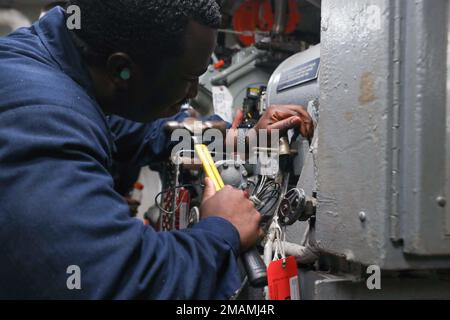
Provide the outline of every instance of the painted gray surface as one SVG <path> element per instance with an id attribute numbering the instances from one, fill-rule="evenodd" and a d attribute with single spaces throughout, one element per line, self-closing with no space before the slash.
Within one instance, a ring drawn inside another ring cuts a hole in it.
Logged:
<path id="1" fill-rule="evenodd" d="M 226 78 L 228 83 L 227 87 L 230 91 L 233 97 L 233 109 L 232 114 L 234 115 L 237 109 L 242 108 L 245 97 L 247 92 L 247 88 L 252 87 L 256 87 L 267 86 L 270 76 L 269 72 L 261 68 L 256 66 L 254 59 L 252 62 L 244 66 Z M 210 67 L 206 73 L 201 76 L 199 80 L 200 87 L 198 97 L 196 97 L 194 102 L 195 108 L 199 108 L 203 114 L 213 114 L 212 86 L 211 79 L 218 76 L 227 71 L 227 69 L 219 71 L 211 67 Z M 257 52 L 262 52 L 252 47 L 249 47 L 239 52 L 233 56 L 231 68 L 232 67 L 240 63 Z"/>
<path id="2" fill-rule="evenodd" d="M 450 3 L 447 6 L 447 23 L 448 21 L 447 30 L 448 31 L 447 38 L 447 112 L 446 116 L 447 136 L 447 141 L 446 145 L 447 151 L 447 159 L 450 159 Z M 447 169 L 446 174 L 447 178 L 446 197 L 449 198 L 450 196 L 450 161 L 446 161 Z M 446 234 L 450 236 L 450 211 L 447 207 L 446 218 Z"/>
<path id="3" fill-rule="evenodd" d="M 389 111 L 388 91 L 389 85 L 386 80 L 386 76 L 389 72 L 389 17 L 383 16 L 383 32 L 369 30 L 364 26 L 364 22 L 355 20 L 366 9 L 367 1 L 322 1 L 322 64 L 320 84 L 321 94 L 321 112 L 318 154 L 318 192 L 319 206 L 317 216 L 317 238 L 321 247 L 327 251 L 346 255 L 349 260 L 380 263 L 387 227 L 385 219 L 388 208 L 386 180 L 389 176 L 388 159 L 389 155 L 388 136 L 389 124 L 387 120 Z M 368 219 L 362 224 L 357 215 L 362 211 L 366 213 Z M 387 1 L 376 1 L 389 13 Z"/>
<path id="4" fill-rule="evenodd" d="M 403 142 L 404 150 L 400 165 L 400 174 L 404 184 L 400 197 L 400 214 L 401 230 L 405 246 L 404 250 L 410 254 L 428 255 L 450 254 L 450 235 L 446 230 L 446 225 L 450 210 L 450 203 L 443 207 L 439 206 L 437 198 L 442 197 L 449 200 L 447 167 L 450 161 L 446 147 L 447 133 L 446 128 L 447 108 L 446 104 L 447 72 L 446 67 L 447 49 L 448 1 L 444 0 L 435 1 L 416 1 L 415 5 L 406 5 L 407 27 L 405 31 L 404 106 L 401 120 L 404 126 Z"/>
<path id="5" fill-rule="evenodd" d="M 277 90 L 281 75 L 291 69 L 320 57 L 320 45 L 316 45 L 305 51 L 296 54 L 284 61 L 275 71 L 272 75 L 268 84 L 267 99 L 269 105 L 290 104 L 302 105 L 306 108 L 311 101 L 319 98 L 319 86 L 317 80 L 311 81 L 295 87 L 279 92 Z M 295 142 L 291 147 L 300 151 L 298 156 L 295 159 L 295 169 L 298 175 L 301 171 L 301 175 L 297 187 L 303 188 L 308 196 L 312 196 L 312 192 L 316 190 L 314 164 L 312 154 L 303 139 Z M 286 241 L 301 244 L 309 222 L 301 222 L 299 221 L 286 228 Z"/>
<path id="6" fill-rule="evenodd" d="M 401 235 L 404 240 L 404 249 L 405 253 L 425 256 L 436 255 L 448 255 L 450 251 L 450 233 L 448 229 L 450 210 L 449 203 L 444 207 L 440 206 L 437 200 L 440 196 L 448 202 L 449 193 L 449 166 L 450 160 L 448 122 L 449 112 L 446 99 L 448 75 L 445 65 L 448 53 L 448 40 L 449 2 L 445 0 L 431 2 L 427 1 L 418 1 L 413 5 L 405 6 L 406 25 L 404 29 L 404 65 L 402 76 L 405 82 L 402 88 L 403 100 L 400 115 L 401 135 L 399 140 L 404 151 L 399 153 L 401 185 L 399 213 Z"/>
<path id="7" fill-rule="evenodd" d="M 320 45 L 316 45 L 305 51 L 296 54 L 284 61 L 275 71 L 272 75 L 269 81 L 267 95 L 268 103 L 269 105 L 276 104 L 299 104 L 307 107 L 309 101 L 316 99 L 319 95 L 319 90 L 318 81 L 316 80 L 279 92 L 277 92 L 278 84 L 283 73 L 284 73 L 295 67 L 320 57 Z"/>
<path id="8" fill-rule="evenodd" d="M 450 278 L 446 275 L 440 275 L 434 274 L 428 275 L 405 275 L 401 278 L 397 277 L 381 277 L 381 290 L 368 290 L 365 279 L 361 280 L 351 276 L 336 276 L 321 272 L 305 271 L 300 271 L 300 277 L 301 299 L 306 300 L 402 300 L 425 299 L 435 299 L 450 300 Z"/>
<path id="9" fill-rule="evenodd" d="M 376 264 L 386 269 L 435 268 L 450 267 L 450 244 L 445 233 L 445 209 L 438 207 L 435 200 L 439 194 L 445 193 L 446 177 L 445 128 L 445 85 L 446 81 L 444 44 L 438 44 L 439 39 L 446 44 L 447 0 L 432 1 L 363 1 L 323 0 L 322 5 L 322 27 L 320 91 L 320 124 L 318 154 L 318 194 L 319 204 L 316 227 L 318 243 L 324 251 L 346 256 L 348 260 L 368 265 Z M 372 5 L 380 9 L 380 29 L 375 29 L 368 24 L 367 8 Z M 404 240 L 404 247 L 391 240 Z M 361 221 L 359 212 L 364 212 L 366 219 Z"/>

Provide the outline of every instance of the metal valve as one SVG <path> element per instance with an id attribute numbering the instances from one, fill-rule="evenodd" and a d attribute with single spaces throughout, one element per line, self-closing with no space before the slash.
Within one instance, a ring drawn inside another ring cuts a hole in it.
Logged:
<path id="1" fill-rule="evenodd" d="M 286 193 L 285 197 L 281 200 L 278 213 L 280 218 L 280 224 L 285 225 L 291 225 L 297 221 L 305 221 L 315 214 L 315 210 L 317 201 L 314 197 L 307 197 L 303 189 L 293 188 Z"/>

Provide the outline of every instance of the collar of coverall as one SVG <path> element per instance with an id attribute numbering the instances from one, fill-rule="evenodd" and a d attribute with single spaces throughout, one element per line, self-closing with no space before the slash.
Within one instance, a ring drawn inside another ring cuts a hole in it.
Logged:
<path id="1" fill-rule="evenodd" d="M 93 96 L 93 84 L 90 78 L 88 70 L 72 40 L 70 33 L 66 25 L 66 20 L 63 8 L 59 7 L 56 7 L 51 10 L 42 18 L 33 25 L 44 46 L 50 54 L 54 61 L 62 71 L 74 80 L 89 93 L 89 95 Z"/>

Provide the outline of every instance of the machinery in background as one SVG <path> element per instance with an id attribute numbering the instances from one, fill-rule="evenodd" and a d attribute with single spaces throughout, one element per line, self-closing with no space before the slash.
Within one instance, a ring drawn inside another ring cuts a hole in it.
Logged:
<path id="1" fill-rule="evenodd" d="M 12 8 L 0 8 L 0 36 L 3 36 L 12 32 L 21 27 L 29 27 L 31 24 L 30 20 L 21 12 L 19 10 Z"/>
<path id="2" fill-rule="evenodd" d="M 219 42 L 208 71 L 200 78 L 199 93 L 198 97 L 192 101 L 192 105 L 204 115 L 214 113 L 220 115 L 230 123 L 236 110 L 242 108 L 249 87 L 257 88 L 266 86 L 273 71 L 287 58 L 293 54 L 305 50 L 311 45 L 317 44 L 320 40 L 320 9 L 310 1 L 300 0 L 279 0 L 275 1 L 267 0 L 257 0 L 235 1 L 221 1 L 224 18 L 223 26 L 219 31 Z"/>
<path id="3" fill-rule="evenodd" d="M 267 35 L 255 33 L 255 43 L 232 50 L 231 60 L 210 70 L 204 77 L 202 84 L 210 103 L 216 89 L 215 111 L 231 108 L 223 114 L 231 116 L 234 110 L 243 106 L 245 110 L 244 128 L 251 128 L 268 104 L 299 104 L 307 107 L 316 127 L 315 135 L 311 142 L 302 139 L 294 130 L 280 140 L 279 155 L 281 160 L 275 164 L 277 175 L 261 175 L 258 166 L 249 166 L 240 159 L 226 156 L 215 164 L 227 183 L 242 188 L 247 188 L 260 203 L 259 209 L 264 215 L 266 237 L 258 247 L 267 264 L 273 259 L 277 248 L 276 233 L 280 230 L 273 225 L 275 216 L 285 236 L 283 243 L 286 254 L 294 256 L 298 264 L 301 299 L 448 299 L 450 295 L 450 212 L 448 201 L 450 194 L 450 113 L 449 68 L 445 68 L 450 49 L 448 41 L 450 6 L 447 0 L 425 1 L 342 1 L 322 0 L 320 9 L 321 19 L 320 45 L 311 42 L 308 49 L 286 55 L 275 46 L 258 47 L 258 39 Z M 174 168 L 170 180 L 174 191 L 179 185 L 184 184 L 190 195 L 190 208 L 198 206 L 201 198 L 202 170 L 189 165 Z M 237 298 L 264 299 L 268 293 L 262 289 L 244 285 Z M 187 210 L 186 221 L 193 222 L 198 218 L 198 210 Z M 260 61 L 272 61 L 276 68 L 262 69 Z M 269 43 L 278 43 L 272 32 Z M 173 201 L 172 209 L 180 207 L 179 201 Z"/>
<path id="4" fill-rule="evenodd" d="M 450 192 L 450 142 L 448 90 L 449 69 L 445 67 L 450 48 L 448 30 L 450 6 L 448 1 L 418 1 L 413 4 L 407 1 L 324 1 L 321 8 L 322 14 L 321 44 L 288 59 L 274 72 L 268 85 L 267 98 L 270 104 L 301 104 L 307 107 L 317 124 L 315 136 L 310 146 L 304 145 L 303 154 L 295 161 L 301 170 L 297 185 L 317 204 L 314 211 L 307 209 L 303 218 L 286 228 L 286 240 L 291 243 L 310 246 L 315 252 L 300 252 L 308 257 L 317 253 L 315 263 L 304 263 L 297 259 L 299 264 L 301 297 L 307 299 L 425 299 L 450 297 L 450 212 L 447 202 Z"/>

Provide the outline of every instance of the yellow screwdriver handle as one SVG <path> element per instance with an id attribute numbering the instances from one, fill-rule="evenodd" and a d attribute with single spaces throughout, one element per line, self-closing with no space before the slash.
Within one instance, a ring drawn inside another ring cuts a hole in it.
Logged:
<path id="1" fill-rule="evenodd" d="M 202 145 L 202 147 L 204 150 L 204 154 L 205 154 L 207 159 L 211 166 L 212 171 L 219 186 L 219 190 L 223 188 L 224 187 L 224 183 L 222 178 L 209 151 L 206 145 Z"/>
<path id="2" fill-rule="evenodd" d="M 224 187 L 224 183 L 221 176 L 216 167 L 213 159 L 206 145 L 202 144 L 195 144 L 194 146 L 198 156 L 202 164 L 207 176 L 212 180 L 215 186 L 216 191 L 220 190 Z"/>

